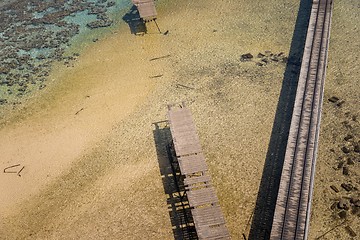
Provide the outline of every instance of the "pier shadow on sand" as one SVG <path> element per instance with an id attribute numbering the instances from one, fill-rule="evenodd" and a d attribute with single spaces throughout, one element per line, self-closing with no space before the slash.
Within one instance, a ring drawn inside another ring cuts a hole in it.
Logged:
<path id="1" fill-rule="evenodd" d="M 248 240 L 262 240 L 269 239 L 271 231 L 280 181 L 285 155 L 295 98 L 306 38 L 307 30 L 311 13 L 312 1 L 308 0 L 301 0 L 290 49 L 289 58 L 284 75 L 283 81 L 272 130 L 271 136 L 265 161 L 263 172 L 251 225 Z"/>
<path id="2" fill-rule="evenodd" d="M 153 130 L 153 135 L 156 147 L 159 168 L 162 179 L 164 190 L 167 197 L 167 204 L 173 231 L 174 239 L 179 240 L 189 240 L 198 239 L 186 195 L 184 197 L 184 187 L 179 168 L 177 162 L 173 158 L 170 147 L 172 140 L 170 129 L 167 124 L 167 121 L 153 123 L 155 130 Z"/>
<path id="3" fill-rule="evenodd" d="M 138 35 L 139 34 L 146 34 L 147 32 L 146 24 L 144 23 L 143 19 L 141 19 L 139 12 L 136 6 L 134 4 L 129 11 L 124 15 L 122 19 L 127 23 L 132 34 Z"/>

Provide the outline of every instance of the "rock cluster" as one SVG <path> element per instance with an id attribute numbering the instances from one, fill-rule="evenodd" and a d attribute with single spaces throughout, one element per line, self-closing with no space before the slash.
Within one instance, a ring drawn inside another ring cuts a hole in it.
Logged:
<path id="1" fill-rule="evenodd" d="M 44 82 L 49 74 L 53 61 L 64 61 L 65 64 L 70 66 L 69 62 L 78 56 L 65 57 L 64 54 L 66 48 L 71 44 L 70 40 L 79 33 L 80 28 L 87 28 L 70 19 L 77 19 L 83 13 L 89 16 L 89 21 L 87 25 L 90 29 L 110 26 L 113 22 L 107 15 L 108 8 L 116 6 L 115 1 L 100 0 L 96 1 L 88 0 L 69 0 L 47 1 L 34 0 L 30 1 L 15 1 L 0 8 L 0 87 L 3 93 L 1 96 L 0 106 L 12 103 L 9 99 L 21 96 L 35 89 L 41 89 L 46 86 Z M 91 23 L 92 15 L 96 16 L 97 20 Z"/>
<path id="2" fill-rule="evenodd" d="M 356 110 L 353 110 L 346 101 L 337 96 L 330 96 L 324 104 L 330 104 L 330 107 L 337 116 L 337 120 L 339 123 L 334 131 L 334 136 L 337 140 L 333 143 L 336 147 L 329 149 L 331 153 L 336 154 L 335 166 L 333 167 L 333 171 L 338 171 L 338 176 L 335 180 L 337 183 L 329 186 L 332 193 L 332 197 L 336 196 L 330 207 L 333 216 L 335 220 L 347 219 L 360 216 L 360 193 L 359 189 L 360 185 L 359 179 L 360 155 L 360 126 L 357 115 Z M 350 225 L 349 225 L 344 228 L 351 238 L 358 235 Z"/>
<path id="3" fill-rule="evenodd" d="M 255 62 L 257 66 L 265 66 L 272 63 L 287 63 L 288 59 L 284 52 L 276 53 L 274 53 L 268 50 L 263 53 L 261 53 L 261 52 L 257 54 L 256 58 L 250 53 L 242 54 L 240 58 L 241 63 L 242 62 L 246 62 L 251 61 Z"/>

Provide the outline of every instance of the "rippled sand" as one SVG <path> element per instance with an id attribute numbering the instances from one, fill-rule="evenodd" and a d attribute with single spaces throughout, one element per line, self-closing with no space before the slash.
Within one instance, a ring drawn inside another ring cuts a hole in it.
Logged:
<path id="1" fill-rule="evenodd" d="M 240 62 L 240 55 L 249 52 L 256 56 L 259 52 L 288 53 L 299 3 L 295 0 L 282 1 L 208 0 L 205 5 L 198 1 L 158 1 L 159 18 L 158 22 L 163 31 L 170 30 L 167 36 L 157 34 L 155 24 L 149 23 L 149 34 L 142 37 L 133 37 L 125 24 L 104 39 L 86 47 L 72 69 L 58 65 L 50 75 L 50 86 L 0 126 L 1 167 L 16 164 L 25 166 L 20 178 L 14 174 L 0 174 L 0 215 L 0 234 L 8 239 L 172 239 L 173 235 L 155 146 L 152 123 L 166 119 L 166 103 L 186 100 L 192 112 L 225 218 L 233 239 L 242 239 L 242 234 L 248 234 L 268 147 L 285 68 L 285 64 L 273 62 L 261 68 L 253 62 Z M 356 81 L 358 60 L 348 56 L 360 48 L 350 35 L 348 45 L 342 44 L 342 38 L 352 26 L 354 36 L 359 32 L 348 16 L 356 20 L 356 1 L 337 1 L 335 6 L 329 64 L 324 98 L 334 95 L 346 100 L 345 109 L 358 114 L 355 102 L 360 99 Z M 333 177 L 333 166 L 329 164 L 328 147 L 336 144 L 332 137 L 332 127 L 337 127 L 333 106 L 325 101 L 317 171 L 310 239 L 314 239 L 336 225 L 338 220 L 333 220 L 327 203 L 332 197 L 325 179 Z M 343 227 L 326 235 L 327 239 L 344 239 L 348 236 Z M 167 55 L 171 56 L 150 62 L 150 59 Z M 352 222 L 353 229 L 360 233 L 357 224 Z M 178 84 L 191 87 L 184 88 Z"/>

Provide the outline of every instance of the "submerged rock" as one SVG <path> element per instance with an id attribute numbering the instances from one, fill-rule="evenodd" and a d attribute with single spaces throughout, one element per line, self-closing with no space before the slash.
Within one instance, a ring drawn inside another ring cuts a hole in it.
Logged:
<path id="1" fill-rule="evenodd" d="M 240 61 L 244 62 L 245 61 L 252 61 L 250 60 L 254 57 L 253 56 L 251 53 L 248 53 L 241 55 Z"/>
<path id="2" fill-rule="evenodd" d="M 0 99 L 0 105 L 4 105 L 4 104 L 8 103 L 7 99 Z"/>
<path id="3" fill-rule="evenodd" d="M 91 29 L 94 29 L 102 27 L 107 27 L 111 25 L 112 25 L 113 21 L 111 20 L 106 20 L 100 19 L 102 20 L 98 20 L 88 23 L 87 26 L 88 27 Z"/>

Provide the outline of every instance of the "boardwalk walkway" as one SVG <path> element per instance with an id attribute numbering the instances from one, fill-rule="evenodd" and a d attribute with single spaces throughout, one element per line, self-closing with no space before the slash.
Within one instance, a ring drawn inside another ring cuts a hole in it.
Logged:
<path id="1" fill-rule="evenodd" d="M 310 211 L 314 178 L 317 147 L 320 125 L 320 121 L 327 61 L 327 55 L 330 32 L 330 26 L 333 4 L 332 0 L 314 0 L 312 8 L 303 57 L 295 102 L 291 124 L 279 190 L 273 222 L 271 234 L 271 239 L 277 240 L 284 239 L 307 239 L 310 217 Z"/>
<path id="2" fill-rule="evenodd" d="M 179 164 L 180 171 L 184 178 L 184 183 L 187 197 L 197 233 L 199 239 L 230 239 L 228 231 L 225 225 L 225 220 L 222 214 L 215 191 L 211 184 L 211 178 L 208 174 L 208 168 L 201 147 L 200 143 L 190 111 L 185 106 L 183 102 L 181 105 L 168 105 L 168 115 L 171 133 L 173 141 L 174 154 Z"/>

